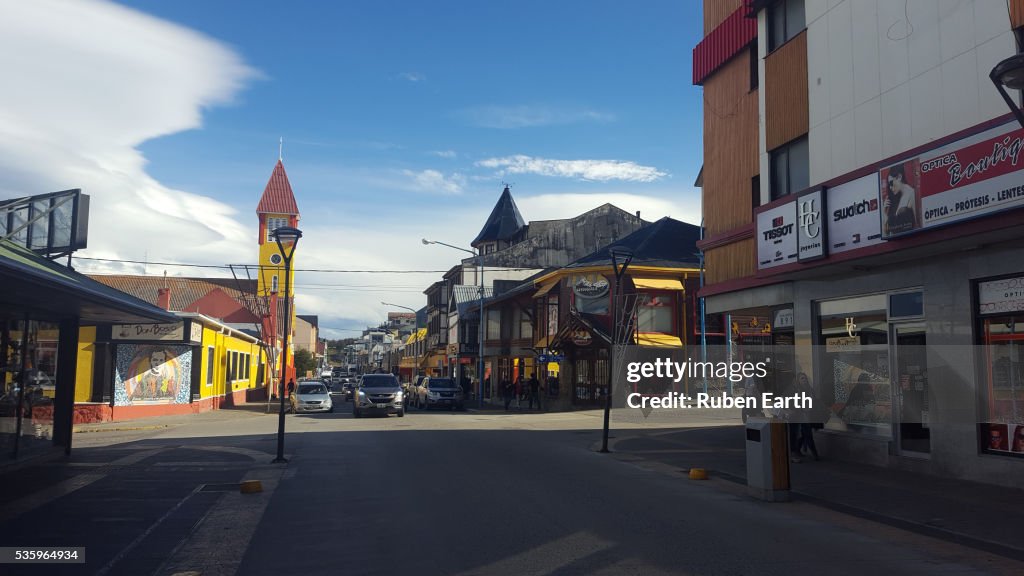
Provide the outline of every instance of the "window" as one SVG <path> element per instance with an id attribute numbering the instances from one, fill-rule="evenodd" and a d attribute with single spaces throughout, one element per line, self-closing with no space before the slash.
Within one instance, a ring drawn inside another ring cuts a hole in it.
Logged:
<path id="1" fill-rule="evenodd" d="M 501 310 L 487 310 L 487 319 L 485 336 L 487 340 L 498 340 L 501 336 L 500 331 L 501 321 L 500 323 L 501 315 Z"/>
<path id="2" fill-rule="evenodd" d="M 549 294 L 547 300 L 547 337 L 552 338 L 558 333 L 559 325 L 559 309 L 558 294 Z"/>
<path id="3" fill-rule="evenodd" d="M 982 346 L 984 360 L 979 379 L 979 399 L 980 413 L 979 430 L 981 451 L 1000 455 L 1024 457 L 1024 397 L 1024 312 L 1020 304 L 1019 295 L 1024 282 L 1024 277 L 1014 277 L 981 282 L 976 285 L 978 308 L 979 341 Z"/>
<path id="4" fill-rule="evenodd" d="M 212 386 L 214 381 L 215 363 L 215 351 L 214 347 L 209 347 L 207 351 L 207 369 L 206 386 Z"/>
<path id="5" fill-rule="evenodd" d="M 496 244 L 492 243 L 485 244 L 483 253 L 487 254 L 495 253 L 496 249 Z"/>
<path id="6" fill-rule="evenodd" d="M 288 225 L 288 218 L 272 217 L 267 218 L 266 231 L 267 236 L 266 241 L 269 242 L 276 242 L 273 236 L 273 232 L 277 229 Z"/>
<path id="7" fill-rule="evenodd" d="M 274 275 L 272 278 L 271 289 L 272 292 L 277 292 L 279 291 L 279 287 L 278 276 Z"/>
<path id="8" fill-rule="evenodd" d="M 805 23 L 804 0 L 780 0 L 768 9 L 769 52 L 774 51 L 805 29 Z"/>
<path id="9" fill-rule="evenodd" d="M 758 174 L 751 179 L 752 208 L 757 208 L 760 204 L 760 178 Z"/>
<path id="10" fill-rule="evenodd" d="M 809 186 L 809 150 L 807 137 L 804 136 L 778 148 L 771 152 L 771 199 L 775 200 L 805 189 Z"/>
<path id="11" fill-rule="evenodd" d="M 528 314 L 525 311 L 521 310 L 519 311 L 520 317 L 520 332 L 519 337 L 523 339 L 532 339 L 533 335 L 533 329 L 532 320 Z"/>
<path id="12" fill-rule="evenodd" d="M 652 293 L 641 294 L 641 300 L 637 310 L 637 331 L 641 333 L 657 333 L 674 334 L 674 308 L 673 296 L 668 293 Z"/>

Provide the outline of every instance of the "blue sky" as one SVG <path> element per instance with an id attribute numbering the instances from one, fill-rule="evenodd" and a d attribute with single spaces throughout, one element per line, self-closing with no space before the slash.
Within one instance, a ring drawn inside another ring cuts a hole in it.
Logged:
<path id="1" fill-rule="evenodd" d="M 699 196 L 692 186 L 701 162 L 701 90 L 690 83 L 691 51 L 702 34 L 700 7 L 694 2 L 531 1 L 512 3 L 458 1 L 216 2 L 151 0 L 116 4 L 89 1 L 75 7 L 14 5 L 24 53 L 40 54 L 37 71 L 64 67 L 61 51 L 74 49 L 77 69 L 95 99 L 90 107 L 54 98 L 52 104 L 65 107 L 64 138 L 34 143 L 36 158 L 0 180 L 0 193 L 6 197 L 80 186 L 75 177 L 87 180 L 100 221 L 88 254 L 96 257 L 218 264 L 255 261 L 255 205 L 277 158 L 279 136 L 284 138 L 284 161 L 302 213 L 301 268 L 446 269 L 458 262 L 459 253 L 419 244 L 421 236 L 468 246 L 507 181 L 527 221 L 568 217 L 609 201 L 652 220 L 665 215 L 698 223 Z M 379 321 L 387 310 L 380 299 L 419 308 L 432 275 L 395 278 L 349 275 L 312 275 L 298 278 L 300 311 L 321 315 L 323 327 L 340 331 Z M 23 93 L 0 97 L 0 118 L 43 114 L 37 96 L 55 90 L 54 80 L 29 74 Z M 140 200 L 167 221 L 165 229 L 143 226 L 127 239 L 103 223 L 132 220 L 129 204 Z M 63 19 L 89 29 L 80 36 L 26 32 Z M 44 172 L 44 167 L 69 154 L 82 164 L 61 178 Z M 8 131 L 8 140 L 47 132 L 43 119 Z M 98 108 L 103 122 L 78 121 Z M 168 268 L 170 274 L 196 274 L 195 270 Z"/>

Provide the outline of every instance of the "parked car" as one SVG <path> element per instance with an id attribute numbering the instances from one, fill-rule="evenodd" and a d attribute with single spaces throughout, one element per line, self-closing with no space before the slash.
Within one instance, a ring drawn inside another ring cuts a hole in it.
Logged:
<path id="1" fill-rule="evenodd" d="M 452 378 L 427 377 L 417 389 L 418 395 L 416 400 L 418 408 L 427 409 L 435 407 L 445 407 L 452 409 L 465 410 L 465 405 L 463 391 Z"/>
<path id="2" fill-rule="evenodd" d="M 290 397 L 292 413 L 307 412 L 333 412 L 333 403 L 329 392 L 327 388 L 323 383 L 316 381 L 300 381 L 297 385 L 295 392 Z"/>
<path id="3" fill-rule="evenodd" d="M 399 417 L 405 416 L 404 396 L 400 384 L 394 374 L 384 374 L 367 374 L 363 375 L 356 386 L 353 404 L 353 416 L 358 418 L 365 414 L 380 413 L 387 415 L 394 413 Z"/>

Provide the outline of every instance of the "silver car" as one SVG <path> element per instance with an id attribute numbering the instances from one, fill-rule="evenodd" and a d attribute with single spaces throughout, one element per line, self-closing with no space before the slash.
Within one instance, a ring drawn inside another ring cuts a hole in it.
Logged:
<path id="1" fill-rule="evenodd" d="M 330 394 L 326 386 L 322 382 L 303 381 L 298 383 L 297 387 L 294 393 L 290 396 L 292 413 L 307 412 L 333 412 L 333 405 Z"/>
<path id="2" fill-rule="evenodd" d="M 461 410 L 465 410 L 463 391 L 452 378 L 428 377 L 422 383 L 418 389 L 418 393 L 416 401 L 418 407 L 422 409 L 429 409 L 438 407 Z"/>

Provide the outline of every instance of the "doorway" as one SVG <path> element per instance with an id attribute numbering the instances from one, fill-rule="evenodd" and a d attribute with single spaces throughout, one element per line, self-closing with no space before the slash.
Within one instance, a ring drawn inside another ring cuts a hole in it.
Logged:
<path id="1" fill-rule="evenodd" d="M 891 324 L 892 334 L 894 366 L 892 382 L 895 402 L 894 423 L 898 431 L 897 440 L 898 455 L 915 457 L 928 457 L 930 452 L 929 401 L 925 326 L 923 322 Z"/>

